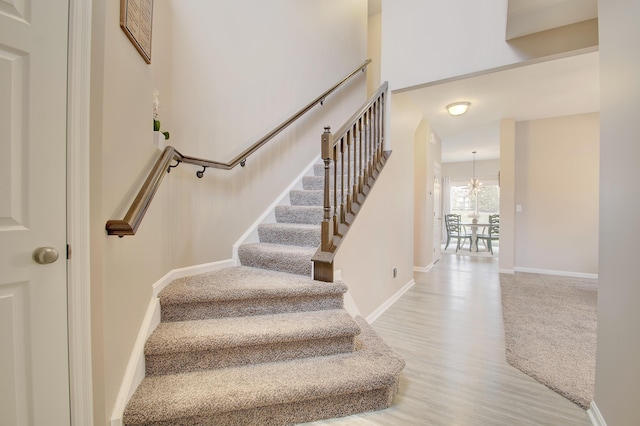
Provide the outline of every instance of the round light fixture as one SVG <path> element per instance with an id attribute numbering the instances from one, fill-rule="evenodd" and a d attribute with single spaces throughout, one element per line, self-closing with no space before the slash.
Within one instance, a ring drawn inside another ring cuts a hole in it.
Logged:
<path id="1" fill-rule="evenodd" d="M 446 106 L 446 108 L 450 115 L 454 116 L 458 116 L 464 114 L 468 109 L 471 104 L 472 103 L 468 102 L 464 101 L 465 102 L 458 102 L 452 103 Z"/>

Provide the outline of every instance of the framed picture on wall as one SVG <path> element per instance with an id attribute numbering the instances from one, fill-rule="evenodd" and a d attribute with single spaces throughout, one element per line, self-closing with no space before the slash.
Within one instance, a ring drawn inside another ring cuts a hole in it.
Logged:
<path id="1" fill-rule="evenodd" d="M 127 36 L 143 58 L 147 64 L 151 63 L 151 48 L 152 32 L 153 10 L 153 0 L 121 0 L 120 25 Z"/>

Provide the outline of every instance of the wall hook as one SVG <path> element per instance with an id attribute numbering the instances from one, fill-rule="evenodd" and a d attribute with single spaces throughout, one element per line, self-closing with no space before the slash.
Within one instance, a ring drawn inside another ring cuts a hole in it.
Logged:
<path id="1" fill-rule="evenodd" d="M 207 166 L 203 166 L 203 169 L 196 172 L 196 174 L 198 178 L 202 178 L 207 168 Z"/>
<path id="2" fill-rule="evenodd" d="M 321 106 L 323 106 L 325 101 L 325 98 L 323 98 L 320 102 Z"/>
<path id="3" fill-rule="evenodd" d="M 246 158 L 242 160 L 241 161 L 240 163 L 241 167 L 245 167 L 247 159 Z"/>
<path id="4" fill-rule="evenodd" d="M 169 165 L 167 171 L 167 173 L 170 173 L 171 169 L 174 168 L 178 167 L 181 162 L 181 160 L 176 160 L 176 164 L 174 165 Z"/>

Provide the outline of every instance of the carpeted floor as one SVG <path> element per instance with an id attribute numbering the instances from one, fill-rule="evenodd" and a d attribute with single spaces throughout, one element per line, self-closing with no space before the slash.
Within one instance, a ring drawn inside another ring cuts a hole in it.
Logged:
<path id="1" fill-rule="evenodd" d="M 517 273 L 513 275 L 500 274 L 507 357 L 509 363 L 585 409 L 592 402 L 595 376 L 597 280 L 590 279 L 523 273 Z"/>

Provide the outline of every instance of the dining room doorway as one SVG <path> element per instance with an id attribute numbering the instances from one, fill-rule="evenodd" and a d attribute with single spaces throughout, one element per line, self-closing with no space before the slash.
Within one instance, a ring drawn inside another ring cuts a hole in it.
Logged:
<path id="1" fill-rule="evenodd" d="M 443 207 L 442 212 L 443 216 L 450 214 L 459 215 L 463 233 L 473 235 L 473 239 L 462 242 L 459 250 L 456 243 L 446 246 L 446 228 L 441 249 L 443 254 L 498 257 L 499 251 L 499 239 L 491 240 L 491 247 L 488 246 L 486 237 L 490 229 L 490 221 L 494 221 L 497 214 L 499 219 L 500 191 L 498 180 L 490 177 L 479 179 L 480 184 L 477 188 L 473 188 L 468 179 L 450 178 L 444 180 L 443 191 Z M 482 236 L 486 238 L 477 238 Z"/>

